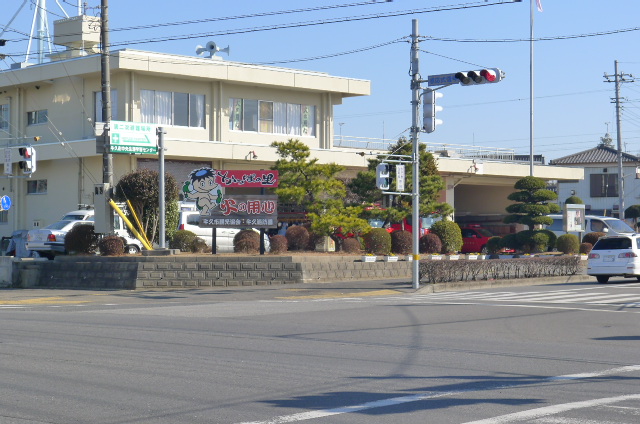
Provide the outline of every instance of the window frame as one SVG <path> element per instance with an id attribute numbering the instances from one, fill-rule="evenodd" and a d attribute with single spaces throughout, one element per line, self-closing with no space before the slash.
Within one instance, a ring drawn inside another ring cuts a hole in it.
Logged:
<path id="1" fill-rule="evenodd" d="M 189 128 L 206 129 L 206 96 L 202 94 L 146 89 L 140 89 L 140 104 L 141 122 L 146 123 Z M 163 106 L 166 111 L 160 109 Z M 147 108 L 151 108 L 151 110 L 144 110 Z M 181 123 L 176 123 L 178 119 Z"/>
<path id="2" fill-rule="evenodd" d="M 605 173 L 599 173 L 597 174 L 590 174 L 590 197 L 595 198 L 604 198 L 619 197 L 619 188 L 617 174 Z"/>
<path id="3" fill-rule="evenodd" d="M 48 109 L 41 109 L 43 110 L 27 111 L 27 126 L 40 125 L 48 123 Z"/>
<path id="4" fill-rule="evenodd" d="M 7 132 L 9 131 L 10 117 L 10 105 L 8 104 L 0 104 L 0 130 L 6 131 Z"/>
<path id="5" fill-rule="evenodd" d="M 290 135 L 304 137 L 316 137 L 316 113 L 317 109 L 316 105 L 306 104 L 288 103 L 265 100 L 236 98 L 229 97 L 229 131 L 253 132 L 264 134 Z"/>
<path id="6" fill-rule="evenodd" d="M 47 194 L 47 187 L 48 183 L 47 179 L 36 179 L 32 180 L 27 180 L 27 186 L 26 195 L 40 195 Z M 32 189 L 35 187 L 35 190 Z"/>

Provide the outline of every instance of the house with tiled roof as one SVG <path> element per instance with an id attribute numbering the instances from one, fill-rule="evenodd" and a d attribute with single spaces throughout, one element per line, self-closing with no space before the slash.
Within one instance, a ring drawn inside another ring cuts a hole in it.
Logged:
<path id="1" fill-rule="evenodd" d="M 579 167 L 584 169 L 584 180 L 578 180 L 558 181 L 558 200 L 562 207 L 566 199 L 573 195 L 580 197 L 586 206 L 587 213 L 595 215 L 618 216 L 621 183 L 618 171 L 618 150 L 611 145 L 608 133 L 597 147 L 549 161 L 551 165 L 567 167 Z M 640 204 L 640 180 L 637 176 L 636 170 L 640 163 L 640 157 L 622 152 L 622 167 L 624 203 L 625 209 L 632 205 Z"/>

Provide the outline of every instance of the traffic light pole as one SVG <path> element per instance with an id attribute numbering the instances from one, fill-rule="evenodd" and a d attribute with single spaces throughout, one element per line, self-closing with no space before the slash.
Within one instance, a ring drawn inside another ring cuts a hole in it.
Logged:
<path id="1" fill-rule="evenodd" d="M 108 19 L 108 0 L 101 0 L 101 41 L 102 45 L 101 60 L 102 107 L 102 118 L 105 123 L 103 135 L 104 139 L 103 162 L 103 183 L 108 185 L 108 191 L 105 195 L 105 201 L 108 205 L 100 205 L 100 207 L 104 207 L 108 212 L 106 227 L 107 234 L 114 234 L 114 220 L 112 219 L 113 213 L 108 203 L 112 196 L 114 180 L 113 177 L 113 159 L 110 150 L 110 126 L 111 116 L 110 61 Z"/>
<path id="2" fill-rule="evenodd" d="M 420 284 L 419 273 L 419 264 L 420 260 L 419 249 L 420 225 L 419 166 L 419 142 L 418 137 L 419 129 L 419 113 L 420 91 L 419 59 L 418 20 L 414 19 L 412 23 L 411 48 L 411 88 L 412 98 L 411 102 L 412 112 L 412 123 L 410 132 L 410 136 L 413 149 L 412 160 L 412 243 L 413 250 L 412 273 L 412 285 L 413 289 L 418 289 Z"/>

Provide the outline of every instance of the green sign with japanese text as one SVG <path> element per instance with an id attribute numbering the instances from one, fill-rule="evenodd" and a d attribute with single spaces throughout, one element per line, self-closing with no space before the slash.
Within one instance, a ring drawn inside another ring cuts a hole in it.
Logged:
<path id="1" fill-rule="evenodd" d="M 138 154 L 157 154 L 157 146 L 156 125 L 147 123 L 143 123 L 119 121 L 111 121 L 110 136 L 110 144 L 109 153 L 115 153 Z"/>

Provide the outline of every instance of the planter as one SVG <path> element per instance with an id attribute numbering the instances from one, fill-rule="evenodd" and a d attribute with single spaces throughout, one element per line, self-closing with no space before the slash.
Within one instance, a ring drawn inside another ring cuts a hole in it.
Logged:
<path id="1" fill-rule="evenodd" d="M 405 255 L 404 259 L 405 261 L 409 261 L 409 262 L 413 261 L 413 255 L 407 254 L 409 255 Z"/>
<path id="2" fill-rule="evenodd" d="M 429 254 L 425 256 L 427 259 L 434 260 L 442 260 L 443 255 L 433 254 Z"/>
<path id="3" fill-rule="evenodd" d="M 384 262 L 397 262 L 398 260 L 398 256 L 384 256 L 383 259 Z"/>
<path id="4" fill-rule="evenodd" d="M 514 255 L 498 255 L 498 258 L 501 259 L 510 259 L 514 257 Z"/>
<path id="5" fill-rule="evenodd" d="M 470 260 L 477 260 L 479 259 L 479 255 L 471 254 L 467 254 L 466 256 L 465 254 L 465 259 Z"/>
<path id="6" fill-rule="evenodd" d="M 375 256 L 363 255 L 361 259 L 363 263 L 364 262 L 374 262 L 377 260 L 377 256 Z"/>
<path id="7" fill-rule="evenodd" d="M 445 259 L 450 260 L 456 260 L 460 259 L 460 255 L 447 255 L 446 254 Z"/>

